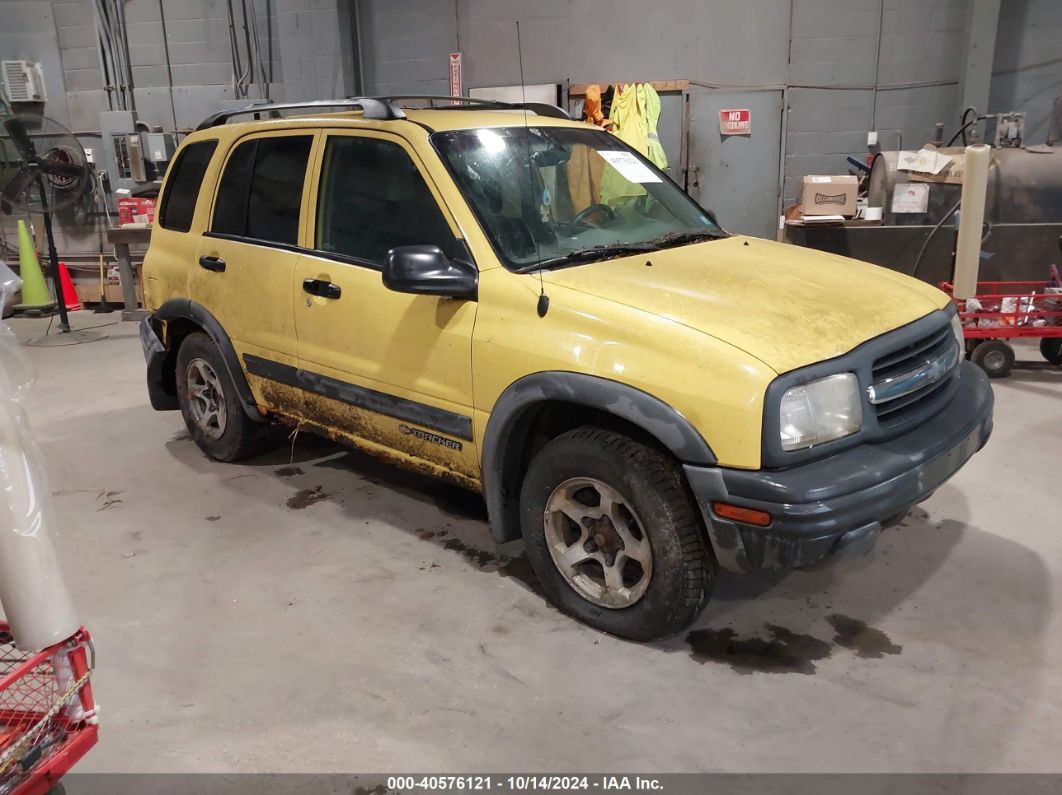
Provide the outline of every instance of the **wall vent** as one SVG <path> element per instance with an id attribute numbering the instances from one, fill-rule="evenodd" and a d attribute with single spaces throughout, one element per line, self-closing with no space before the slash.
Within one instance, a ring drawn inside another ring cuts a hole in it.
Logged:
<path id="1" fill-rule="evenodd" d="M 3 60 L 0 64 L 6 100 L 12 104 L 19 103 L 40 103 L 46 101 L 46 92 L 43 72 L 40 63 L 21 60 Z"/>

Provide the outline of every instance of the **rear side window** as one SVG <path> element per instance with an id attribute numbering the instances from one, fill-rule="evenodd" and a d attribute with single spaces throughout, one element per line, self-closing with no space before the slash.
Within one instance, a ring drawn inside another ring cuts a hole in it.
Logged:
<path id="1" fill-rule="evenodd" d="M 428 186 L 407 152 L 398 144 L 378 139 L 352 136 L 334 136 L 329 139 L 326 147 L 318 196 L 315 248 L 382 266 L 389 250 L 394 247 L 423 244 L 436 245 L 448 256 L 454 256 L 455 237 Z"/>
<path id="2" fill-rule="evenodd" d="M 183 149 L 171 169 L 159 212 L 159 223 L 163 228 L 186 233 L 190 228 L 193 218 L 197 199 L 204 174 L 217 145 L 217 139 L 190 144 Z"/>
<path id="3" fill-rule="evenodd" d="M 219 185 L 212 226 L 214 232 L 264 241 L 291 244 L 297 244 L 301 199 L 305 174 L 313 136 L 289 136 L 257 139 L 240 144 L 230 157 Z"/>

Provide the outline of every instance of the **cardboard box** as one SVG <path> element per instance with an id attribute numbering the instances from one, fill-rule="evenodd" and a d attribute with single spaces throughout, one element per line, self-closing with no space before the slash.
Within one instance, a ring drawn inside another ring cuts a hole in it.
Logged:
<path id="1" fill-rule="evenodd" d="M 805 217 L 825 215 L 840 215 L 853 218 L 856 212 L 856 203 L 858 188 L 858 178 L 852 175 L 832 176 L 807 175 L 803 178 L 801 196 L 802 213 Z"/>

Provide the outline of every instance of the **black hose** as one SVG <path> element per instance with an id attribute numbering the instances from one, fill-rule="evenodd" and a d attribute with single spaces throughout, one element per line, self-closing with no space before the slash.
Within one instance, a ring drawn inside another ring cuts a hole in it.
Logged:
<path id="1" fill-rule="evenodd" d="M 976 124 L 979 119 L 976 118 L 969 121 L 962 125 L 951 138 L 946 145 L 950 147 L 961 134 L 963 141 L 963 146 L 967 146 L 966 134 L 966 130 L 973 125 Z"/>
<path id="2" fill-rule="evenodd" d="M 929 243 L 942 226 L 948 221 L 959 208 L 961 204 L 961 197 L 942 217 L 927 235 L 917 255 L 910 275 L 916 278 L 923 257 L 927 249 Z"/>

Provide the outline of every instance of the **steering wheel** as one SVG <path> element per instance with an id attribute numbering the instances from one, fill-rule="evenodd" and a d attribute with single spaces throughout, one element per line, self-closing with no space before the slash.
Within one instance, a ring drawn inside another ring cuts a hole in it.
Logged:
<path id="1" fill-rule="evenodd" d="M 582 223 L 589 217 L 599 212 L 606 213 L 610 221 L 616 219 L 616 213 L 610 206 L 600 203 L 596 203 L 588 206 L 582 210 L 564 227 L 562 231 L 564 235 L 569 236 L 574 233 L 576 227 Z"/>

